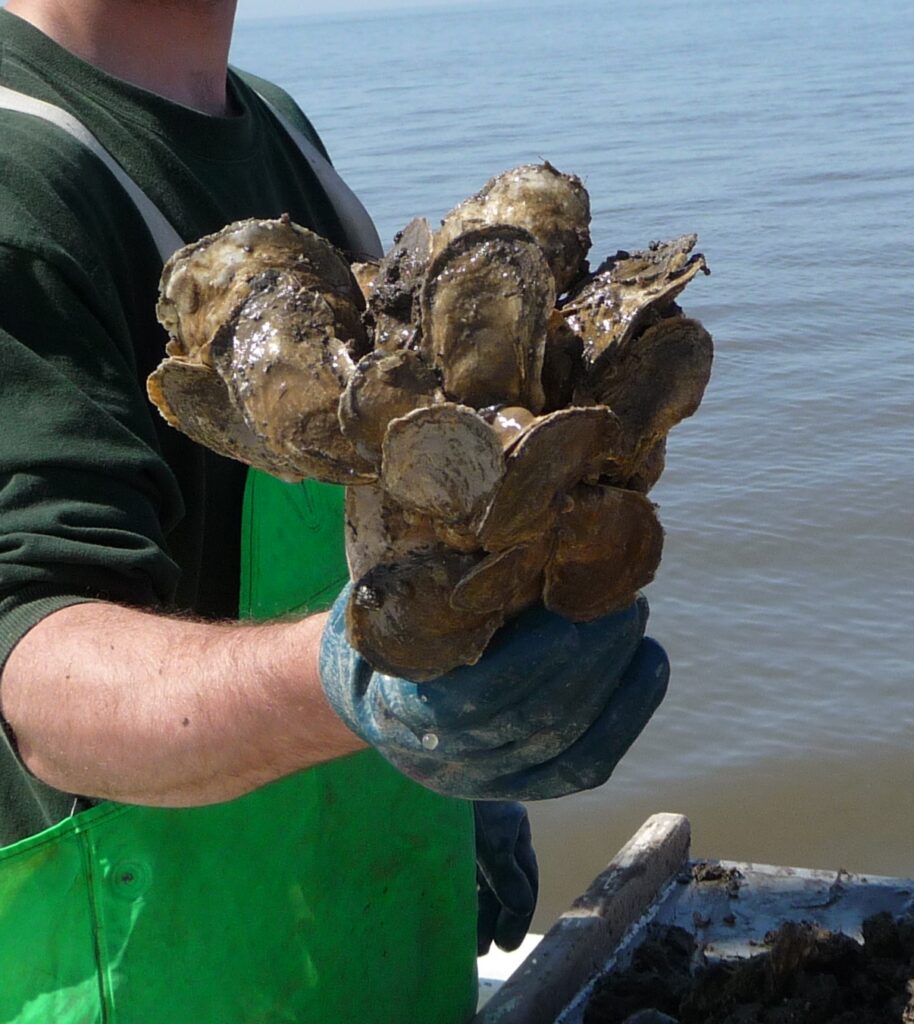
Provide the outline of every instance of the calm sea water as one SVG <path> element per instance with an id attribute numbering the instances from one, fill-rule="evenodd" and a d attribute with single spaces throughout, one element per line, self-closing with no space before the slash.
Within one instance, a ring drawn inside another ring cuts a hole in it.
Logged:
<path id="1" fill-rule="evenodd" d="M 416 214 L 435 221 L 499 170 L 544 158 L 583 177 L 593 198 L 595 257 L 695 230 L 714 273 L 693 283 L 680 301 L 715 335 L 716 365 L 702 409 L 671 434 L 667 472 L 653 493 L 668 535 L 661 571 L 647 592 L 652 606 L 651 632 L 667 647 L 674 667 L 669 698 L 610 782 L 599 791 L 533 808 L 544 881 L 539 926 L 559 913 L 651 811 L 673 809 L 690 815 L 698 854 L 914 876 L 914 473 L 914 17 L 903 0 L 760 4 L 578 1 L 570 5 L 490 5 L 458 11 L 241 24 L 233 56 L 236 63 L 284 84 L 314 119 L 341 171 L 372 211 L 385 241 Z"/>

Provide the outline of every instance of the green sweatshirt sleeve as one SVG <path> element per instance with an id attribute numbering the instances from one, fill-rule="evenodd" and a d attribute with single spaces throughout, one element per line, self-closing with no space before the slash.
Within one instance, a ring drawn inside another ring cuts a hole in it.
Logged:
<path id="1" fill-rule="evenodd" d="M 181 497 L 170 471 L 156 449 L 148 409 L 126 339 L 118 340 L 92 312 L 90 274 L 75 282 L 46 258 L 16 248 L 0 245 L 0 273 L 5 297 L 0 309 L 0 406 L 4 414 L 0 447 L 0 666 L 23 634 L 50 611 L 74 602 L 99 599 L 144 606 L 169 605 L 177 583 L 179 569 L 168 555 L 164 533 L 169 521 L 182 514 Z"/>

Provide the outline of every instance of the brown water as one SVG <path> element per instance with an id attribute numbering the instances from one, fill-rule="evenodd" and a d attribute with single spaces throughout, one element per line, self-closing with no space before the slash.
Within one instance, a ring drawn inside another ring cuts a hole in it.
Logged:
<path id="1" fill-rule="evenodd" d="M 598 791 L 532 809 L 544 880 L 538 927 L 547 925 L 652 811 L 675 810 L 691 817 L 697 854 L 914 876 L 914 480 L 914 231 L 914 36 L 909 5 L 899 0 L 826 0 L 818 4 L 624 3 L 583 0 L 557 13 L 554 5 L 493 3 L 453 11 L 242 25 L 234 59 L 285 84 L 313 117 L 339 167 L 373 211 L 384 239 L 420 213 L 434 221 L 497 171 L 542 158 L 583 176 L 593 198 L 595 257 L 695 230 L 713 273 L 692 283 L 681 301 L 715 336 L 717 357 L 705 404 L 671 435 L 667 471 L 654 493 L 667 534 L 663 564 L 647 592 L 652 608 L 650 631 L 669 651 L 674 672 L 667 700 L 610 782 Z"/>
<path id="2" fill-rule="evenodd" d="M 860 872 L 866 874 L 914 877 L 914 849 L 911 838 L 914 815 L 914 749 L 852 752 L 830 761 L 818 758 L 762 762 L 648 786 L 639 784 L 637 751 L 612 782 L 598 792 L 534 805 L 531 816 L 541 870 L 545 879 L 534 927 L 544 931 L 554 921 L 650 814 L 663 810 L 687 814 L 692 825 L 692 856 Z"/>

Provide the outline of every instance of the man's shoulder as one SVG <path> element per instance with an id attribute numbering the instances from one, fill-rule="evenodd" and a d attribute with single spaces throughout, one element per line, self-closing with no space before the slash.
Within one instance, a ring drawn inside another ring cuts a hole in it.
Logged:
<path id="1" fill-rule="evenodd" d="M 62 247 L 78 258 L 89 246 L 94 250 L 106 243 L 113 226 L 131 221 L 135 214 L 126 194 L 111 173 L 91 151 L 61 128 L 33 115 L 0 108 L 0 138 L 4 139 L 0 159 L 0 243 L 44 253 Z"/>
<path id="2" fill-rule="evenodd" d="M 319 135 L 312 123 L 292 96 L 283 88 L 270 81 L 232 66 L 232 73 L 241 81 L 242 85 L 258 95 L 282 114 L 317 147 L 322 154 L 329 159 L 327 152 Z"/>

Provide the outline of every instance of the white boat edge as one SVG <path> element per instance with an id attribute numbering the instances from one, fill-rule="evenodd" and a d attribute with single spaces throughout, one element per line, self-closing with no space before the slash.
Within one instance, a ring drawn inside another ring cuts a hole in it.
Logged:
<path id="1" fill-rule="evenodd" d="M 479 992 L 477 1007 L 477 1012 L 485 1005 L 535 948 L 543 938 L 543 934 L 529 933 L 515 951 L 507 952 L 493 946 L 489 953 L 477 959 Z"/>

